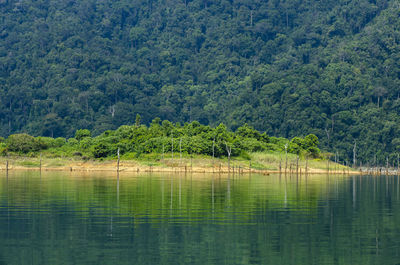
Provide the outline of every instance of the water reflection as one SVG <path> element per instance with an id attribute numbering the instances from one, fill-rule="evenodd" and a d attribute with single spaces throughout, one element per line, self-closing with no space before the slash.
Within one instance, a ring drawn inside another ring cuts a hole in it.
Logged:
<path id="1" fill-rule="evenodd" d="M 71 173 L 27 172 L 9 172 L 8 178 L 5 173 L 0 179 L 0 263 L 11 264 L 19 263 L 54 264 L 61 260 L 75 264 L 123 263 L 154 264 L 329 264 L 395 264 L 398 260 L 400 245 L 400 228 L 399 178 L 395 176 L 352 176 L 278 175 L 274 176 L 254 175 L 186 175 L 128 174 L 110 175 L 79 175 Z"/>

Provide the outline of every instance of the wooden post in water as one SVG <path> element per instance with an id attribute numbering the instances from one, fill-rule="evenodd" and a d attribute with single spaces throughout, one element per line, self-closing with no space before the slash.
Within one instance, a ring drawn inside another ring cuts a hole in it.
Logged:
<path id="1" fill-rule="evenodd" d="M 7 159 L 6 164 L 6 172 L 8 175 L 9 167 L 9 162 Z"/>
<path id="2" fill-rule="evenodd" d="M 117 173 L 119 173 L 120 158 L 120 148 L 118 148 L 117 153 L 117 158 L 118 156 L 117 161 Z"/>
<path id="3" fill-rule="evenodd" d="M 40 153 L 40 172 L 42 169 L 42 153 Z"/>

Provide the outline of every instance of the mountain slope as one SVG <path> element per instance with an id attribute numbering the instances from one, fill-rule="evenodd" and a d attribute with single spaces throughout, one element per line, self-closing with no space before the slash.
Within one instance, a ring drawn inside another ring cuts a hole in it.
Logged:
<path id="1" fill-rule="evenodd" d="M 206 0 L 182 1 L 130 1 L 58 0 L 54 1 L 2 0 L 0 4 L 1 17 L 0 30 L 0 136 L 23 131 L 34 135 L 71 136 L 78 128 L 89 128 L 96 134 L 134 121 L 137 112 L 147 124 L 155 117 L 181 122 L 194 120 L 213 125 L 223 122 L 234 129 L 246 122 L 271 135 L 288 137 L 316 133 L 326 150 L 339 153 L 340 157 L 352 158 L 353 144 L 357 142 L 357 158 L 365 163 L 376 159 L 384 164 L 387 155 L 395 160 L 400 147 L 398 111 L 399 83 L 398 51 L 399 31 L 398 1 L 369 0 L 329 1 L 308 0 L 284 1 L 210 1 Z"/>

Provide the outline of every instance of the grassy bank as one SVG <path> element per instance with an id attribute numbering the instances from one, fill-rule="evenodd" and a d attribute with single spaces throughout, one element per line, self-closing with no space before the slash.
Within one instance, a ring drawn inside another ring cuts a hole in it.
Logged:
<path id="1" fill-rule="evenodd" d="M 120 170 L 125 171 L 140 172 L 157 171 L 161 172 L 174 171 L 213 172 L 228 172 L 228 170 L 238 172 L 274 172 L 285 171 L 294 173 L 298 172 L 305 173 L 322 173 L 327 171 L 341 173 L 349 171 L 348 167 L 325 160 L 317 159 L 310 159 L 306 160 L 303 158 L 297 160 L 297 156 L 293 154 L 288 154 L 286 160 L 286 155 L 278 152 L 255 152 L 250 154 L 247 158 L 239 157 L 232 157 L 229 164 L 228 158 L 214 158 L 204 155 L 195 155 L 191 156 L 186 154 L 181 156 L 179 153 L 167 153 L 163 155 L 155 153 L 147 154 L 135 159 L 122 156 L 120 162 Z M 7 162 L 10 170 L 23 169 L 28 169 L 37 170 L 41 168 L 45 170 L 96 171 L 115 171 L 117 167 L 117 158 L 91 159 L 83 159 L 80 157 L 54 157 L 48 156 L 36 157 L 10 156 L 10 157 L 0 157 L 0 168 L 5 171 Z"/>

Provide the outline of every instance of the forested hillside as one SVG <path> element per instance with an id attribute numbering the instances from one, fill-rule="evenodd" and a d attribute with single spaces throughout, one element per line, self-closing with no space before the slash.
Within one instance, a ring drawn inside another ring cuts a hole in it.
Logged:
<path id="1" fill-rule="evenodd" d="M 0 0 L 0 136 L 6 136 L 20 131 L 34 135 L 72 137 L 77 129 L 87 128 L 97 135 L 108 129 L 115 129 L 121 125 L 134 123 L 136 114 L 140 114 L 144 123 L 149 124 L 154 117 L 180 122 L 198 121 L 215 126 L 223 122 L 233 131 L 246 122 L 269 135 L 288 138 L 313 133 L 320 139 L 322 149 L 350 159 L 356 142 L 357 158 L 364 163 L 373 162 L 376 153 L 379 164 L 386 163 L 386 155 L 393 163 L 400 151 L 400 67 L 400 5 L 398 0 L 252 0 L 220 0 L 216 1 L 204 0 L 101 0 Z"/>

